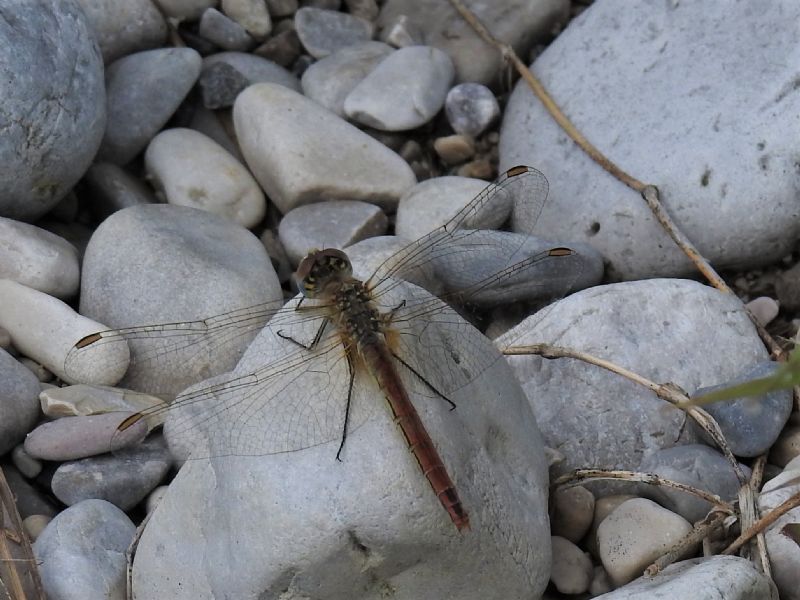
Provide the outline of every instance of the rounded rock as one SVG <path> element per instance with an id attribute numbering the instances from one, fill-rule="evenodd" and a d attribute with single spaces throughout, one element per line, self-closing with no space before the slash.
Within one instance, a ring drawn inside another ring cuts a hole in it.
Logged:
<path id="1" fill-rule="evenodd" d="M 78 252 L 74 246 L 59 236 L 35 226 L 10 219 L 0 217 L 0 278 L 9 279 L 61 299 L 73 297 L 78 291 L 80 275 Z"/>
<path id="2" fill-rule="evenodd" d="M 149 439 L 141 445 L 116 452 L 112 455 L 96 456 L 63 463 L 56 469 L 51 484 L 53 494 L 66 505 L 70 506 L 87 499 L 103 499 L 126 511 L 130 510 L 145 498 L 163 479 L 171 465 L 172 460 L 161 435 Z"/>
<path id="3" fill-rule="evenodd" d="M 645 457 L 637 470 L 644 473 L 650 473 L 697 488 L 718 496 L 724 501 L 732 502 L 736 500 L 741 484 L 727 459 L 718 451 L 705 445 L 692 444 L 659 450 Z M 711 504 L 690 494 L 666 487 L 653 486 L 648 492 L 664 507 L 682 516 L 693 523 L 703 519 L 712 508 Z M 739 466 L 748 478 L 751 470 L 743 465 Z"/>
<path id="4" fill-rule="evenodd" d="M 32 486 L 24 476 L 12 465 L 4 464 L 3 471 L 10 489 L 15 499 L 16 507 L 22 519 L 24 519 L 31 515 L 38 514 L 50 516 L 54 516 L 62 509 L 55 500 L 51 500 L 51 495 L 46 495 L 37 488 Z"/>
<path id="5" fill-rule="evenodd" d="M 199 53 L 189 48 L 164 48 L 131 54 L 110 64 L 106 71 L 106 85 L 108 96 L 108 123 L 98 155 L 99 160 L 123 165 L 129 162 L 144 149 L 152 138 L 170 118 L 193 86 L 199 76 L 202 62 Z"/>
<path id="6" fill-rule="evenodd" d="M 165 16 L 180 21 L 195 21 L 199 19 L 206 9 L 210 8 L 218 4 L 218 0 L 157 0 L 157 4 Z"/>
<path id="7" fill-rule="evenodd" d="M 341 12 L 310 7 L 304 7 L 296 11 L 294 18 L 295 26 L 300 40 L 310 55 L 316 58 L 323 58 L 342 48 L 365 42 L 371 38 L 373 33 L 373 26 L 369 22 L 357 17 Z"/>
<path id="8" fill-rule="evenodd" d="M 48 598 L 63 600 L 84 600 L 88 598 L 125 598 L 126 580 L 126 551 L 133 540 L 136 528 L 127 516 L 115 506 L 103 500 L 87 500 L 66 509 L 54 518 L 43 531 L 33 546 L 34 554 L 39 562 L 39 568 L 44 590 Z"/>
<path id="9" fill-rule="evenodd" d="M 25 367 L 4 350 L 0 349 L 0 456 L 13 449 L 15 445 L 23 440 L 25 436 L 35 425 L 40 414 L 38 396 L 41 388 L 38 379 Z"/>
<path id="10" fill-rule="evenodd" d="M 33 221 L 53 208 L 70 190 L 89 166 L 98 148 L 106 122 L 106 105 L 102 58 L 83 12 L 74 0 L 40 3 L 23 0 L 7 0 L 2 4 L 6 18 L 0 20 L 0 47 L 3 55 L 0 61 L 0 95 L 4 99 L 0 122 L 0 215 L 18 220 Z"/>
<path id="11" fill-rule="evenodd" d="M 800 426 L 793 424 L 789 424 L 782 432 L 775 443 L 770 450 L 769 459 L 771 463 L 780 466 L 784 466 L 800 455 Z"/>
<path id="12" fill-rule="evenodd" d="M 454 135 L 439 137 L 434 140 L 434 149 L 445 164 L 450 165 L 461 164 L 474 157 L 476 151 L 475 142 L 471 137 L 465 135 L 458 134 Z"/>
<path id="13" fill-rule="evenodd" d="M 716 420 L 732 451 L 736 456 L 753 457 L 768 452 L 783 430 L 791 414 L 793 403 L 791 389 L 769 391 L 765 394 L 711 403 L 702 407 Z M 764 361 L 750 366 L 741 374 L 721 384 L 698 389 L 692 396 L 697 396 L 730 386 L 773 375 L 780 367 L 776 362 Z"/>
<path id="14" fill-rule="evenodd" d="M 489 88 L 479 83 L 462 83 L 451 88 L 446 97 L 445 104 L 445 110 L 448 121 L 455 132 L 461 134 L 476 137 L 485 131 L 500 114 L 499 104 L 496 98 Z"/>
<path id="15" fill-rule="evenodd" d="M 388 218 L 379 207 L 364 202 L 352 201 L 332 201 L 301 206 L 287 213 L 281 221 L 279 227 L 279 237 L 292 263 L 296 266 L 311 248 L 344 248 L 366 238 L 382 235 L 388 226 Z"/>
<path id="16" fill-rule="evenodd" d="M 110 63 L 119 58 L 128 54 L 162 46 L 167 41 L 168 27 L 163 17 L 151 0 L 127 0 L 124 4 L 114 0 L 78 0 L 96 37 L 105 63 Z"/>
<path id="17" fill-rule="evenodd" d="M 563 594 L 581 594 L 588 590 L 593 577 L 593 566 L 591 561 L 581 549 L 572 542 L 562 537 L 552 535 L 551 540 L 553 559 L 551 574 L 551 581 L 558 591 Z"/>
<path id="18" fill-rule="evenodd" d="M 638 577 L 649 564 L 664 553 L 692 529 L 691 524 L 682 517 L 647 499 L 637 498 L 626 501 L 614 510 L 600 525 L 597 532 L 599 556 L 609 576 L 616 586 L 620 586 Z"/>
<path id="19" fill-rule="evenodd" d="M 139 179 L 132 175 L 124 169 L 112 163 L 93 163 L 82 180 L 88 192 L 86 195 L 89 207 L 93 214 L 100 222 L 118 210 L 132 206 L 155 203 L 156 199 L 151 189 Z"/>
<path id="20" fill-rule="evenodd" d="M 777 302 L 772 298 L 766 296 L 762 296 L 754 299 L 746 304 L 746 307 L 751 311 L 762 326 L 768 325 L 778 315 L 780 308 Z"/>
<path id="21" fill-rule="evenodd" d="M 14 464 L 23 475 L 29 479 L 32 479 L 36 477 L 41 473 L 43 465 L 41 461 L 31 456 L 25 451 L 24 446 L 20 444 L 14 447 L 11 457 Z"/>
<path id="22" fill-rule="evenodd" d="M 270 14 L 264 1 L 262 0 L 222 0 L 221 7 L 224 14 L 244 28 L 251 36 L 257 40 L 264 40 L 270 33 L 272 29 L 272 25 Z"/>
<path id="23" fill-rule="evenodd" d="M 237 96 L 247 87 L 256 83 L 275 83 L 296 91 L 300 91 L 300 84 L 297 77 L 276 63 L 256 55 L 239 52 L 222 52 L 204 58 L 200 78 L 198 84 L 202 93 L 204 107 L 211 109 L 225 108 L 232 106 Z"/>
<path id="24" fill-rule="evenodd" d="M 553 534 L 577 544 L 588 531 L 594 519 L 595 497 L 589 490 L 581 486 L 575 486 L 566 489 L 562 488 L 557 490 L 554 495 L 554 514 L 551 524 Z"/>
<path id="25" fill-rule="evenodd" d="M 301 78 L 302 91 L 305 95 L 340 116 L 345 116 L 344 103 L 347 96 L 377 65 L 394 51 L 391 47 L 380 42 L 368 41 L 368 42 L 344 48 L 314 63 L 306 69 Z"/>
<path id="26" fill-rule="evenodd" d="M 207 212 L 184 207 L 158 204 L 132 207 L 115 213 L 103 222 L 94 233 L 84 257 L 80 310 L 84 314 L 100 318 L 112 328 L 195 321 L 199 329 L 189 329 L 186 336 L 170 332 L 140 336 L 130 342 L 134 365 L 119 385 L 139 391 L 170 397 L 191 384 L 232 368 L 249 342 L 263 324 L 270 304 L 283 299 L 280 286 L 267 254 L 257 237 L 239 225 Z M 231 329 L 224 329 L 227 317 L 202 321 L 252 306 L 246 327 L 233 334 Z M 97 365 L 92 356 L 96 349 L 116 348 L 118 343 L 87 345 L 81 359 Z M 215 337 L 214 324 L 223 324 L 220 338 Z M 80 379 L 81 383 L 108 383 Z"/>
<path id="27" fill-rule="evenodd" d="M 41 424 L 27 436 L 24 446 L 26 452 L 33 457 L 44 460 L 59 461 L 74 460 L 121 449 L 137 443 L 143 439 L 147 433 L 147 426 L 144 420 L 139 420 L 123 431 L 117 430 L 120 424 L 134 413 L 116 412 L 82 417 L 65 417 Z"/>
<path id="28" fill-rule="evenodd" d="M 198 34 L 220 48 L 231 51 L 246 51 L 254 45 L 255 41 L 241 25 L 214 8 L 209 8 L 203 13 L 198 26 Z"/>
<path id="29" fill-rule="evenodd" d="M 53 518 L 49 516 L 36 514 L 38 515 L 31 515 L 25 518 L 22 523 L 23 527 L 31 542 L 35 542 Z"/>
<path id="30" fill-rule="evenodd" d="M 272 84 L 255 84 L 239 95 L 233 109 L 234 122 L 240 146 L 249 167 L 269 197 L 284 214 L 297 206 L 325 199 L 366 200 L 389 210 L 395 208 L 401 194 L 417 181 L 408 164 L 391 150 L 311 100 L 286 88 Z"/>
<path id="31" fill-rule="evenodd" d="M 395 51 L 377 65 L 347 96 L 344 102 L 345 115 L 359 123 L 384 131 L 403 131 L 416 128 L 430 121 L 441 109 L 455 73 L 452 61 L 448 55 L 436 48 L 425 46 L 411 46 Z"/>
<path id="32" fill-rule="evenodd" d="M 221 146 L 203 134 L 190 129 L 176 128 L 161 132 L 151 141 L 145 154 L 145 166 L 149 177 L 154 186 L 170 204 L 204 210 L 226 218 L 247 228 L 254 227 L 262 220 L 266 211 L 266 202 L 262 191 L 247 169 Z"/>

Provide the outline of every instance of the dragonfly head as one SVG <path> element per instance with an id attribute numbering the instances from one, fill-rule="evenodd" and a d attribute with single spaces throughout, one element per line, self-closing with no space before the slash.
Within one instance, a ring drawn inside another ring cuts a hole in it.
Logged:
<path id="1" fill-rule="evenodd" d="M 300 263 L 294 275 L 300 292 L 308 298 L 314 298 L 325 294 L 326 290 L 339 284 L 344 280 L 352 276 L 352 266 L 349 259 L 345 253 L 337 249 L 330 248 L 321 250 L 312 250 Z"/>

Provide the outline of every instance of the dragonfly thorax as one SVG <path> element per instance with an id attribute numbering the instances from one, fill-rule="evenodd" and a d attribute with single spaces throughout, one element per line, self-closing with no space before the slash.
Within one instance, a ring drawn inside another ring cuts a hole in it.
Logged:
<path id="1" fill-rule="evenodd" d="M 332 294 L 347 280 L 352 277 L 352 266 L 349 259 L 345 253 L 337 249 L 329 248 L 321 250 L 313 250 L 301 261 L 295 274 L 295 278 L 300 292 L 306 297 L 313 298 Z"/>

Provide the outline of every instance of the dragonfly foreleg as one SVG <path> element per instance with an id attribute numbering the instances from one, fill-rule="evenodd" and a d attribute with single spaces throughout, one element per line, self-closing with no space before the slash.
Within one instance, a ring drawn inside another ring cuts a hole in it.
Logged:
<path id="1" fill-rule="evenodd" d="M 382 315 L 385 325 L 391 324 L 397 312 L 406 305 L 406 301 L 404 298 L 399 304 L 386 313 Z"/>
<path id="2" fill-rule="evenodd" d="M 275 332 L 280 337 L 310 351 L 314 349 L 318 345 L 329 322 L 330 321 L 326 317 L 316 333 L 314 338 L 309 345 L 304 344 L 301 342 L 288 335 L 283 333 L 283 329 Z"/>
<path id="3" fill-rule="evenodd" d="M 415 375 L 430 389 L 437 395 L 444 400 L 450 405 L 450 410 L 454 410 L 456 408 L 456 404 L 446 396 L 438 390 L 415 369 L 394 352 L 391 354 L 403 365 Z M 398 306 L 395 310 L 401 306 Z"/>
<path id="4" fill-rule="evenodd" d="M 355 376 L 355 369 L 353 364 L 353 360 L 349 351 L 346 355 L 348 363 L 348 367 L 350 376 L 346 405 L 345 410 L 345 415 L 341 440 L 336 456 L 337 461 L 342 462 L 340 455 L 343 449 L 347 435 L 348 424 Z"/>

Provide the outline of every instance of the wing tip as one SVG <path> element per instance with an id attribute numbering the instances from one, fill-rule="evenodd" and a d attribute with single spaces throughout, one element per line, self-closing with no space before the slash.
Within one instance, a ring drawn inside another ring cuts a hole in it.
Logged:
<path id="1" fill-rule="evenodd" d="M 102 333 L 94 333 L 83 337 L 75 344 L 75 348 L 79 349 L 84 348 L 102 339 Z"/>

